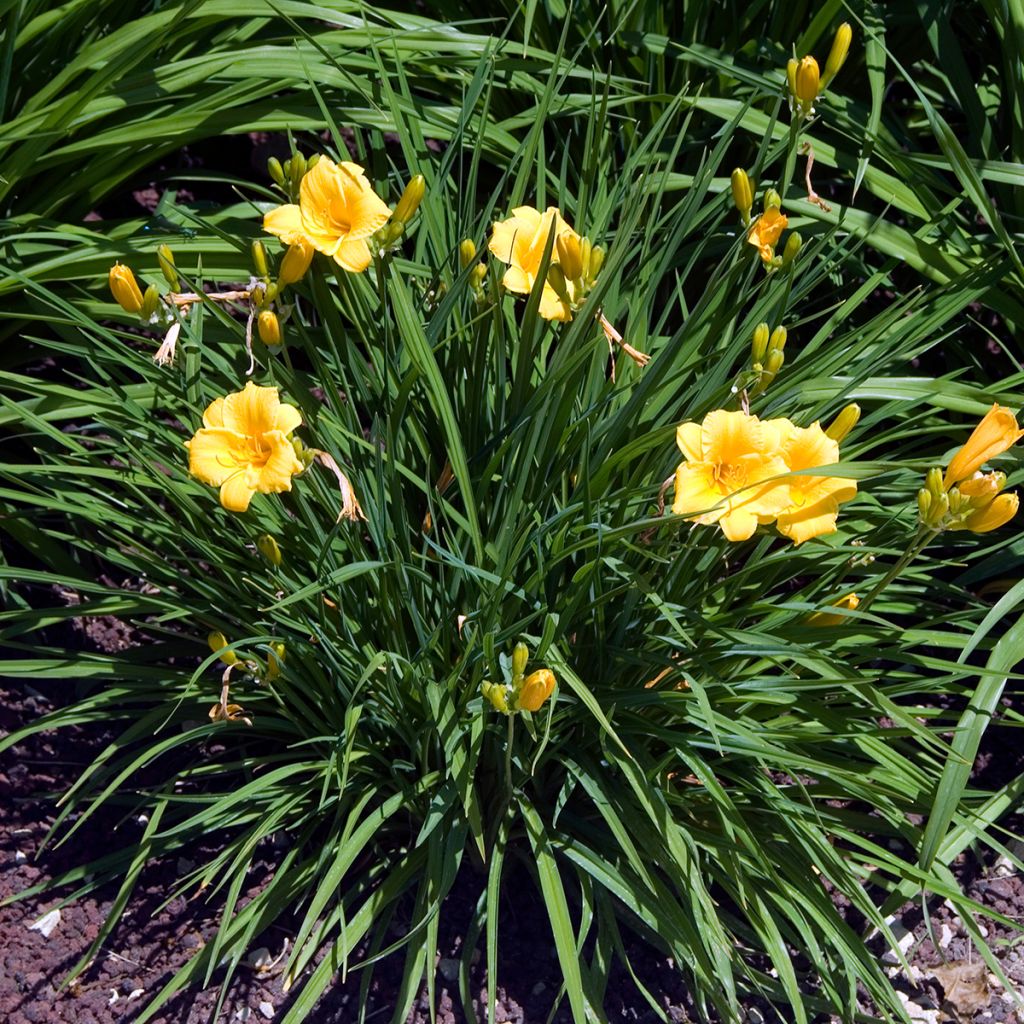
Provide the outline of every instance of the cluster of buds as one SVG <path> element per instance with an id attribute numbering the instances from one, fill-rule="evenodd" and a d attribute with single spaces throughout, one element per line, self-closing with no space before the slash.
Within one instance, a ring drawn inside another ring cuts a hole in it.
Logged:
<path id="1" fill-rule="evenodd" d="M 751 374 L 752 382 L 749 393 L 752 398 L 764 393 L 777 376 L 784 362 L 784 349 L 789 333 L 783 325 L 771 330 L 767 322 L 762 322 L 754 329 L 751 347 Z"/>
<path id="2" fill-rule="evenodd" d="M 787 62 L 787 77 L 790 111 L 803 120 L 813 116 L 815 102 L 839 72 L 846 60 L 852 40 L 852 27 L 844 22 L 836 31 L 824 71 L 820 71 L 818 63 L 813 56 L 806 56 L 799 60 L 792 58 Z"/>
<path id="3" fill-rule="evenodd" d="M 409 223 L 419 207 L 425 195 L 426 185 L 424 176 L 418 173 L 410 179 L 405 188 L 389 219 L 372 237 L 372 246 L 382 257 L 399 246 Z"/>
<path id="4" fill-rule="evenodd" d="M 747 242 L 757 250 L 764 266 L 769 273 L 779 269 L 788 269 L 793 266 L 802 245 L 802 239 L 799 233 L 794 231 L 789 234 L 781 255 L 776 255 L 776 247 L 788 223 L 788 218 L 781 210 L 781 197 L 774 188 L 767 189 L 763 198 L 763 212 L 751 221 L 750 213 L 753 202 L 753 186 L 744 170 L 736 169 L 732 176 L 732 190 L 735 203 L 747 228 Z"/>
<path id="5" fill-rule="evenodd" d="M 955 455 L 945 473 L 936 467 L 929 470 L 923 487 L 918 491 L 918 505 L 920 520 L 923 526 L 933 531 L 960 530 L 982 533 L 996 529 L 1010 520 L 1018 511 L 1019 499 L 1017 493 L 1002 493 L 1007 477 L 1000 471 L 980 472 L 981 465 L 1005 451 L 1024 435 L 1011 411 L 995 403 L 967 441 Z"/>
<path id="6" fill-rule="evenodd" d="M 213 631 L 208 634 L 207 642 L 210 649 L 225 666 L 222 677 L 221 699 L 209 709 L 209 718 L 215 722 L 242 722 L 251 726 L 252 721 L 241 706 L 229 701 L 230 676 L 233 671 L 242 670 L 265 684 L 273 683 L 282 673 L 286 655 L 286 645 L 279 641 L 271 642 L 265 662 L 250 655 L 242 657 L 228 647 L 228 641 L 221 631 Z"/>
<path id="7" fill-rule="evenodd" d="M 297 203 L 299 199 L 301 182 L 306 173 L 312 169 L 320 159 L 320 154 L 312 154 L 308 159 L 300 153 L 296 152 L 282 164 L 276 157 L 269 157 L 267 165 L 269 176 L 287 194 L 289 202 Z"/>
<path id="8" fill-rule="evenodd" d="M 525 643 L 519 641 L 514 648 L 511 660 L 511 681 L 507 683 L 493 683 L 486 681 L 481 684 L 482 694 L 496 710 L 506 715 L 512 715 L 521 711 L 537 712 L 553 692 L 555 687 L 555 676 L 549 669 L 539 669 L 526 676 L 525 671 L 529 658 L 529 649 Z"/>
<path id="9" fill-rule="evenodd" d="M 486 300 L 486 294 L 484 288 L 487 272 L 486 264 L 477 260 L 477 251 L 476 246 L 472 239 L 466 238 L 459 244 L 459 257 L 460 267 L 463 271 L 472 265 L 469 281 L 476 303 L 481 306 Z"/>
<path id="10" fill-rule="evenodd" d="M 605 259 L 605 252 L 602 247 L 593 245 L 589 239 L 567 231 L 556 237 L 557 262 L 552 261 L 547 270 L 547 281 L 561 300 L 574 312 L 582 305 L 588 293 L 592 290 Z"/>

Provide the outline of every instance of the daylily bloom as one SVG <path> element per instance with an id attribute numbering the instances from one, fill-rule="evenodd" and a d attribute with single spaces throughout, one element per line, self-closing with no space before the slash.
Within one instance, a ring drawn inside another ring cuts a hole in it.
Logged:
<path id="1" fill-rule="evenodd" d="M 579 245 L 581 240 L 555 207 L 548 207 L 543 214 L 529 206 L 514 208 L 512 217 L 493 225 L 488 248 L 498 259 L 509 265 L 502 282 L 506 289 L 517 294 L 529 295 L 535 284 L 550 236 L 555 233 L 550 255 L 550 265 L 559 265 L 558 238 L 568 234 Z M 539 310 L 542 317 L 549 320 L 568 321 L 572 319 L 572 304 L 557 292 L 549 281 L 545 279 Z M 575 299 L 575 283 L 567 280 L 568 299 Z"/>
<path id="2" fill-rule="evenodd" d="M 1014 414 L 1007 408 L 995 403 L 975 429 L 969 439 L 953 457 L 945 474 L 943 486 L 947 489 L 953 485 L 972 476 L 986 462 L 1004 452 L 1024 435 L 1024 430 L 1019 429 Z"/>
<path id="3" fill-rule="evenodd" d="M 189 450 L 189 469 L 191 474 L 203 482 L 220 488 L 220 502 L 228 511 L 245 512 L 254 493 L 273 493 L 291 490 L 291 477 L 305 468 L 297 456 L 289 435 L 302 423 L 300 412 L 294 407 L 280 402 L 277 387 L 260 387 L 249 381 L 244 390 L 214 400 L 203 413 L 203 426 L 186 445 Z"/>
<path id="4" fill-rule="evenodd" d="M 356 273 L 365 270 L 372 258 L 367 240 L 390 218 L 391 210 L 374 191 L 359 165 L 349 162 L 336 163 L 322 156 L 301 180 L 299 204 L 286 204 L 268 212 L 264 218 L 264 230 L 279 236 L 287 245 L 299 245 L 304 241 L 317 250 L 331 257 L 346 271 Z"/>
<path id="5" fill-rule="evenodd" d="M 994 530 L 1005 524 L 1016 515 L 1019 507 L 1019 496 L 1015 493 L 1004 493 L 997 496 L 986 504 L 970 513 L 960 521 L 955 521 L 948 528 L 952 530 L 968 530 L 972 532 L 982 533 Z"/>
<path id="6" fill-rule="evenodd" d="M 549 669 L 539 669 L 526 677 L 518 694 L 518 709 L 533 712 L 537 711 L 551 695 L 555 686 L 555 676 Z"/>
<path id="7" fill-rule="evenodd" d="M 756 218 L 750 226 L 747 233 L 747 242 L 757 248 L 763 262 L 771 263 L 775 256 L 774 247 L 778 242 L 781 234 L 788 224 L 788 219 L 777 206 L 770 206 Z"/>
<path id="8" fill-rule="evenodd" d="M 778 421 L 761 421 L 755 416 L 739 411 L 716 410 L 708 414 L 701 423 L 684 423 L 677 428 L 676 441 L 686 460 L 676 469 L 673 513 L 692 517 L 690 521 L 706 525 L 717 523 L 730 541 L 748 540 L 760 523 L 768 523 L 791 504 L 790 481 L 783 478 L 789 469 L 781 454 L 782 436 Z"/>
<path id="9" fill-rule="evenodd" d="M 796 475 L 789 479 L 791 504 L 779 513 L 776 524 L 779 531 L 793 541 L 795 545 L 822 534 L 835 532 L 839 505 L 857 495 L 856 481 L 837 477 Z M 784 419 L 767 422 L 778 425 L 783 439 L 781 454 L 788 468 L 792 472 L 826 466 L 839 461 L 839 443 L 826 434 L 817 421 L 808 428 L 801 428 Z"/>

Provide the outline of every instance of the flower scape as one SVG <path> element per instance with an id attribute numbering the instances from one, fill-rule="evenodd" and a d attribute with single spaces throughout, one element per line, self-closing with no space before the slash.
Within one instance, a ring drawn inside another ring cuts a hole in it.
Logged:
<path id="1" fill-rule="evenodd" d="M 215 924 L 132 1002 L 141 1024 L 179 1012 L 187 990 L 216 986 L 216 1014 L 296 1023 L 453 1015 L 466 1021 L 664 1019 L 710 1022 L 921 1019 L 895 967 L 934 993 L 923 935 L 953 928 L 970 964 L 982 963 L 995 1020 L 1017 984 L 1014 922 L 972 880 L 1013 877 L 1024 766 L 1001 735 L 1020 726 L 1022 395 L 1015 345 L 1024 326 L 1013 146 L 1022 133 L 1011 16 L 989 4 L 943 5 L 922 33 L 918 7 L 804 11 L 717 4 L 517 9 L 502 32 L 464 6 L 429 1 L 407 11 L 298 3 L 236 14 L 210 0 L 172 0 L 135 14 L 99 0 L 67 12 L 69 31 L 53 32 L 34 4 L 21 5 L 7 48 L 5 197 L 6 352 L 0 546 L 5 650 L 12 681 L 48 688 L 50 715 L 29 718 L 0 742 L 16 758 L 40 730 L 69 727 L 103 739 L 54 812 L 53 838 L 76 836 L 107 803 L 119 821 L 113 840 L 53 881 L 69 902 L 112 891 L 110 918 L 63 969 L 60 992 L 84 992 L 116 960 L 118 922 L 148 864 L 167 865 L 163 908 L 207 906 Z M 249 140 L 261 164 L 176 171 L 155 208 L 113 219 L 136 180 L 184 147 L 201 162 L 224 130 Z M 62 639 L 67 622 L 121 621 L 132 641 L 107 652 Z M 981 1020 L 943 984 L 943 1015 Z"/>

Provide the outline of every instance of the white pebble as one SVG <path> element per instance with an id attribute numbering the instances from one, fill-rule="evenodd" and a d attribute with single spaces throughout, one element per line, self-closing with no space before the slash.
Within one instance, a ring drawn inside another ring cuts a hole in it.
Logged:
<path id="1" fill-rule="evenodd" d="M 268 1020 L 273 1018 L 274 1014 L 274 1007 L 270 1002 L 266 1001 L 259 1002 L 259 1011 Z"/>

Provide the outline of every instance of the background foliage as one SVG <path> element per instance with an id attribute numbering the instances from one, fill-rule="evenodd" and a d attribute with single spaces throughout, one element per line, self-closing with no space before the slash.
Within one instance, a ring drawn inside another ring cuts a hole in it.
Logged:
<path id="1" fill-rule="evenodd" d="M 604 984 L 627 927 L 678 958 L 701 1007 L 732 1021 L 747 994 L 765 995 L 799 1021 L 826 1007 L 853 1019 L 859 979 L 880 1012 L 900 1012 L 872 949 L 837 913 L 822 879 L 845 894 L 887 944 L 886 914 L 922 890 L 950 899 L 973 933 L 976 908 L 959 891 L 948 865 L 970 843 L 1002 849 L 1000 819 L 1019 799 L 1024 776 L 991 793 L 969 787 L 972 757 L 1017 660 L 1022 546 L 1010 533 L 941 537 L 869 610 L 834 628 L 808 629 L 806 615 L 852 589 L 868 593 L 913 537 L 916 487 L 994 400 L 1019 407 L 1020 229 L 1024 9 L 1017 3 L 586 3 L 465 4 L 436 0 L 414 13 L 349 2 L 160 2 L 0 2 L 2 385 L 3 635 L 9 676 L 60 681 L 68 705 L 25 731 L 90 721 L 121 722 L 121 734 L 80 779 L 54 830 L 66 839 L 103 800 L 150 815 L 142 841 L 66 876 L 76 895 L 123 877 L 111 929 L 142 864 L 216 831 L 224 850 L 180 882 L 224 903 L 222 930 L 139 1019 L 181 986 L 234 970 L 262 929 L 287 911 L 299 919 L 289 970 L 303 989 L 284 1020 L 301 1021 L 336 970 L 384 955 L 396 914 L 408 960 L 393 1019 L 401 1021 L 432 967 L 442 900 L 460 871 L 480 887 L 479 911 L 463 971 L 478 938 L 500 980 L 499 892 L 514 859 L 531 873 L 548 911 L 574 1017 L 601 1017 Z M 205 140 L 289 131 L 300 150 L 357 158 L 390 203 L 412 172 L 426 175 L 429 195 L 401 256 L 379 274 L 338 280 L 321 264 L 303 285 L 282 356 L 259 350 L 257 376 L 303 410 L 305 440 L 333 453 L 350 473 L 369 521 L 337 524 L 334 481 L 314 473 L 240 518 L 222 512 L 212 491 L 189 479 L 182 446 L 207 402 L 245 379 L 241 319 L 194 314 L 173 370 L 152 365 L 152 344 L 112 304 L 103 279 L 115 258 L 156 283 L 156 246 L 172 244 L 182 273 L 196 286 L 245 281 L 262 209 L 281 200 L 263 174 L 210 159 Z M 790 327 L 786 369 L 753 411 L 810 424 L 857 400 L 866 412 L 843 453 L 862 490 L 834 537 L 796 549 L 768 534 L 731 547 L 715 532 L 656 518 L 656 491 L 675 466 L 674 426 L 725 404 L 760 319 Z M 592 303 L 654 359 L 642 373 L 621 359 L 613 384 L 604 340 L 588 314 L 554 330 L 510 298 L 476 306 L 454 251 L 522 202 L 556 204 L 610 255 Z M 824 53 L 841 19 L 855 24 L 854 51 L 811 126 L 816 186 L 832 210 L 807 204 L 782 89 L 787 56 Z M 522 636 L 560 679 L 557 700 L 516 736 L 512 789 L 504 779 L 505 723 L 482 707 L 478 689 Z M 742 241 L 727 183 L 734 165 L 777 187 L 805 243 L 795 275 L 765 276 Z M 220 685 L 205 634 L 219 628 L 240 652 L 265 660 L 271 640 L 287 643 L 286 673 L 272 685 L 235 684 L 253 727 L 200 724 Z M 116 656 L 66 651 L 39 631 L 81 613 L 129 617 L 153 642 Z M 258 842 L 284 829 L 292 841 L 264 894 L 240 910 L 236 901 Z M 125 194 L 153 179 L 166 192 L 150 217 L 129 210 Z M 286 559 L 276 571 L 253 551 L 260 532 L 279 537 Z M 54 606 L 53 583 L 81 594 L 82 606 Z M 184 145 L 205 164 L 181 166 Z"/>

